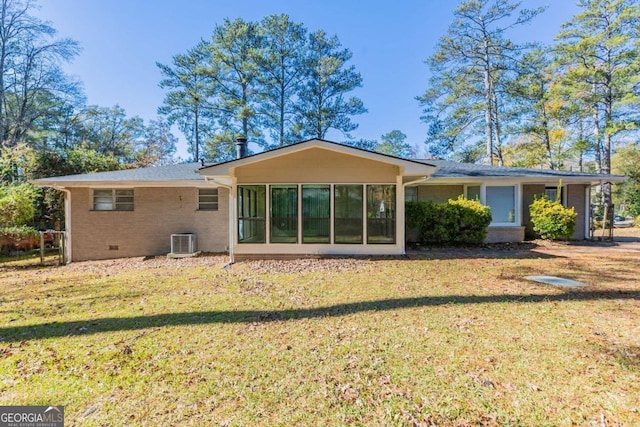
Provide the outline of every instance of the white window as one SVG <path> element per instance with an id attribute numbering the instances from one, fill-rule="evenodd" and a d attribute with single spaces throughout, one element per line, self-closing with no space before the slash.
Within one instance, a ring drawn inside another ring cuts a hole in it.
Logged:
<path id="1" fill-rule="evenodd" d="M 561 201 L 559 202 L 566 206 L 565 199 L 565 193 L 564 188 L 560 187 L 560 194 L 558 194 L 558 187 L 546 187 L 545 190 L 545 194 L 548 198 L 549 200 L 554 201 Z"/>
<path id="2" fill-rule="evenodd" d="M 198 210 L 209 211 L 218 211 L 218 188 L 212 188 L 210 189 L 198 189 Z"/>
<path id="3" fill-rule="evenodd" d="M 516 222 L 516 195 L 515 186 L 486 186 L 486 205 L 490 207 L 493 220 L 492 223 L 512 224 Z"/>
<path id="4" fill-rule="evenodd" d="M 134 189 L 93 189 L 93 210 L 98 211 L 134 211 Z"/>
<path id="5" fill-rule="evenodd" d="M 480 185 L 467 185 L 466 188 L 466 198 L 469 200 L 477 200 L 479 201 L 481 197 L 481 189 Z"/>
<path id="6" fill-rule="evenodd" d="M 405 187 L 405 202 L 417 202 L 418 200 L 418 187 Z"/>

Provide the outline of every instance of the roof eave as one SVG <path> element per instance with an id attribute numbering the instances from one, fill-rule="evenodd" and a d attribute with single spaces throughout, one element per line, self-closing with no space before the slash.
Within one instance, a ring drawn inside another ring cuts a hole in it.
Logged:
<path id="1" fill-rule="evenodd" d="M 560 181 L 564 184 L 582 184 L 599 185 L 603 183 L 621 183 L 627 180 L 627 177 L 615 175 L 605 175 L 601 176 L 558 176 L 554 177 L 550 176 L 546 177 L 538 176 L 470 176 L 448 177 L 432 177 L 428 182 L 433 184 L 442 183 L 480 183 L 489 181 L 502 182 L 517 182 L 530 184 L 541 183 L 556 183 Z"/>
<path id="2" fill-rule="evenodd" d="M 158 187 L 188 187 L 211 186 L 211 182 L 207 182 L 205 179 L 187 180 L 169 180 L 155 181 L 133 180 L 90 181 L 71 181 L 45 179 L 31 180 L 31 183 L 37 186 L 49 187 L 57 189 L 80 188 L 106 188 Z"/>

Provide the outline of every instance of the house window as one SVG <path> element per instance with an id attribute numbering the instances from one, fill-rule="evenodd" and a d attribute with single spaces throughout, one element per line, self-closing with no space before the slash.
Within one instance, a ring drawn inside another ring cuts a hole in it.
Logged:
<path id="1" fill-rule="evenodd" d="M 515 197 L 516 194 L 514 186 L 486 186 L 486 205 L 490 207 L 493 220 L 492 223 L 503 223 L 507 224 L 516 222 Z"/>
<path id="2" fill-rule="evenodd" d="M 395 244 L 395 185 L 367 185 L 367 243 L 372 244 Z"/>
<path id="3" fill-rule="evenodd" d="M 364 244 L 364 219 L 366 214 L 367 244 L 394 244 L 396 240 L 396 185 L 303 184 L 301 185 L 238 185 L 238 243 L 268 243 L 305 244 L 331 244 L 331 220 L 333 211 L 333 244 Z M 269 208 L 268 215 L 269 237 L 266 239 L 266 208 L 267 204 Z M 333 187 L 333 201 L 331 194 Z"/>
<path id="4" fill-rule="evenodd" d="M 406 187 L 405 190 L 405 202 L 417 202 L 418 200 L 418 187 Z"/>
<path id="5" fill-rule="evenodd" d="M 134 211 L 134 189 L 95 189 L 93 192 L 93 211 Z"/>
<path id="6" fill-rule="evenodd" d="M 337 244 L 363 244 L 363 185 L 335 185 L 334 190 L 334 242 Z"/>
<path id="7" fill-rule="evenodd" d="M 564 195 L 562 189 L 560 189 L 560 194 L 558 194 L 558 187 L 546 187 L 545 190 L 545 194 L 550 201 L 560 201 L 563 205 L 564 203 L 563 199 Z"/>
<path id="8" fill-rule="evenodd" d="M 469 200 L 475 200 L 479 201 L 480 199 L 480 186 L 478 185 L 470 185 L 466 187 L 466 198 Z"/>
<path id="9" fill-rule="evenodd" d="M 218 211 L 218 188 L 212 188 L 210 189 L 198 189 L 198 210 L 207 211 Z"/>
<path id="10" fill-rule="evenodd" d="M 266 186 L 262 185 L 249 185 L 247 186 L 238 186 L 238 243 L 265 243 Z"/>
<path id="11" fill-rule="evenodd" d="M 330 243 L 330 185 L 302 185 L 302 243 Z"/>
<path id="12" fill-rule="evenodd" d="M 298 189 L 297 185 L 276 185 L 271 186 L 270 233 L 270 239 L 271 243 L 297 243 L 298 225 Z"/>

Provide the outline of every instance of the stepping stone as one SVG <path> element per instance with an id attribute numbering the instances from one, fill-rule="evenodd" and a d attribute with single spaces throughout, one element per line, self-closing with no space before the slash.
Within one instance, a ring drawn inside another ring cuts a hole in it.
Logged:
<path id="1" fill-rule="evenodd" d="M 525 279 L 541 283 L 564 287 L 579 287 L 588 286 L 584 283 L 580 282 L 574 280 L 562 278 L 554 276 L 535 275 L 533 276 L 528 276 L 524 277 Z"/>

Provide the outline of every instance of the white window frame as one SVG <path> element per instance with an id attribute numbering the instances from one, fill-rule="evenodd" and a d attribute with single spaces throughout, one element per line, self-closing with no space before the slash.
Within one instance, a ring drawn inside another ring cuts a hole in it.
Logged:
<path id="1" fill-rule="evenodd" d="M 563 184 L 560 188 L 561 194 L 560 201 L 562 205 L 566 207 L 567 205 L 567 186 Z M 557 191 L 558 186 L 545 185 L 545 193 L 543 194 L 547 195 L 546 194 L 547 189 L 556 189 Z"/>
<path id="2" fill-rule="evenodd" d="M 92 190 L 91 206 L 91 210 L 98 212 L 110 212 L 114 211 L 129 212 L 134 211 L 135 207 L 135 192 L 133 188 L 96 188 Z M 101 203 L 96 203 L 96 198 L 106 199 L 108 197 L 105 192 L 110 192 L 110 199 L 108 202 L 103 200 Z M 118 198 L 131 198 L 131 202 L 118 202 Z M 98 204 L 105 205 L 108 203 L 110 208 L 105 208 L 95 209 Z M 95 192 L 103 192 L 103 195 L 97 196 Z M 130 192 L 130 194 L 118 194 L 121 192 Z M 130 207 L 130 209 L 126 209 L 125 207 Z"/>
<path id="3" fill-rule="evenodd" d="M 491 207 L 487 203 L 486 191 L 487 187 L 514 187 L 514 222 L 496 222 L 492 220 L 490 226 L 499 227 L 518 227 L 522 225 L 521 193 L 522 195 L 521 184 L 510 182 L 511 183 L 502 182 L 500 183 L 482 183 L 480 190 L 480 200 L 483 205 Z"/>
<path id="4" fill-rule="evenodd" d="M 418 194 L 418 186 L 409 186 L 405 187 L 404 195 L 404 199 L 405 203 L 408 202 L 417 202 L 419 201 Z M 411 192 L 413 193 L 415 190 L 415 199 L 414 199 L 412 194 L 412 200 L 408 200 L 407 197 L 408 193 Z"/>
<path id="5" fill-rule="evenodd" d="M 464 197 L 469 200 L 476 200 L 469 197 L 469 187 L 478 187 L 479 189 L 478 196 L 481 200 L 482 198 L 482 184 L 478 183 L 476 184 L 464 184 Z"/>
<path id="6" fill-rule="evenodd" d="M 398 182 L 394 183 L 386 182 L 362 183 L 322 182 L 306 182 L 289 184 L 285 182 L 281 183 L 246 183 L 238 184 L 238 187 L 242 186 L 261 185 L 265 186 L 266 194 L 265 243 L 240 243 L 238 237 L 238 212 L 234 211 L 235 244 L 244 246 L 255 245 L 270 246 L 274 247 L 281 246 L 310 246 L 335 245 L 347 247 L 349 245 L 361 247 L 368 246 L 375 246 L 386 247 L 399 245 L 403 236 L 399 234 L 399 214 L 404 215 L 404 211 L 400 209 L 399 199 L 404 197 L 404 192 L 400 190 L 401 186 Z M 334 205 L 335 189 L 336 185 L 362 185 L 363 193 L 362 215 L 363 239 L 362 243 L 354 244 L 335 244 L 335 207 Z M 305 185 L 327 185 L 330 189 L 330 243 L 302 243 L 302 187 Z M 390 185 L 395 187 L 395 229 L 394 233 L 395 239 L 395 243 L 368 243 L 367 210 L 367 190 L 368 186 L 376 186 L 378 185 Z M 271 187 L 283 185 L 297 186 L 298 192 L 297 243 L 283 243 L 271 241 L 271 229 L 270 225 L 271 215 Z"/>

